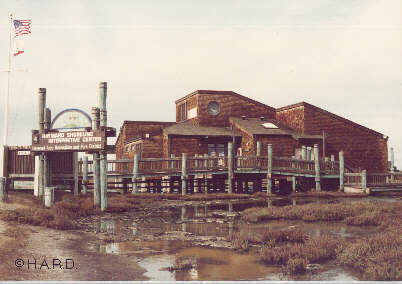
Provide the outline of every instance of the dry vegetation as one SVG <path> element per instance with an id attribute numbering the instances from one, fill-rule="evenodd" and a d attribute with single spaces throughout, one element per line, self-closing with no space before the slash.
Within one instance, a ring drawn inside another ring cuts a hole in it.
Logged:
<path id="1" fill-rule="evenodd" d="M 100 210 L 93 207 L 93 197 L 90 195 L 81 195 L 77 197 L 70 195 L 63 195 L 60 202 L 56 202 L 52 208 L 45 208 L 43 204 L 36 198 L 29 196 L 25 197 L 32 200 L 30 207 L 20 208 L 13 210 L 8 210 L 0 211 L 0 219 L 10 222 L 10 221 L 22 224 L 28 224 L 36 226 L 42 226 L 62 230 L 67 230 L 76 228 L 74 221 L 76 218 L 86 216 L 99 214 Z M 141 201 L 130 198 L 124 198 L 123 196 L 113 195 L 109 200 L 108 212 L 123 212 L 138 207 Z"/>
<path id="2" fill-rule="evenodd" d="M 384 214 L 397 216 L 402 210 L 402 202 L 388 203 L 378 203 L 361 201 L 352 203 L 343 202 L 332 204 L 326 204 L 314 203 L 298 206 L 270 207 L 256 207 L 248 209 L 242 212 L 242 219 L 246 221 L 255 223 L 266 220 L 277 220 L 281 219 L 286 220 L 301 220 L 309 222 L 328 221 L 342 221 L 348 219 L 348 223 L 359 225 L 359 221 L 357 218 L 354 220 L 350 218 L 360 217 L 363 223 L 365 215 L 370 222 L 378 224 L 382 224 Z"/>

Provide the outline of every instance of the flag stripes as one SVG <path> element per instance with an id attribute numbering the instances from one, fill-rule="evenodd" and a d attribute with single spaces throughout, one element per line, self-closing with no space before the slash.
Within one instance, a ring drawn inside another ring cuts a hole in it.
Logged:
<path id="1" fill-rule="evenodd" d="M 22 35 L 29 34 L 31 33 L 30 28 L 31 20 L 14 20 L 13 23 L 14 23 L 15 31 L 15 37 L 21 36 Z"/>

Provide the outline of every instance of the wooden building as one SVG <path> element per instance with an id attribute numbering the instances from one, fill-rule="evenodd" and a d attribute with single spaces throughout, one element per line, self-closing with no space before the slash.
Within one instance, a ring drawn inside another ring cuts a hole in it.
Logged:
<path id="1" fill-rule="evenodd" d="M 345 164 L 352 168 L 361 169 L 376 172 L 385 172 L 388 167 L 388 160 L 387 137 L 382 134 L 305 102 L 276 109 L 231 91 L 198 90 L 176 101 L 176 122 L 136 121 L 124 121 L 116 143 L 116 159 L 132 159 L 136 152 L 143 158 L 158 158 L 176 156 L 186 153 L 190 156 L 199 155 L 214 155 L 218 156 L 227 155 L 227 143 L 234 141 L 237 155 L 267 155 L 267 144 L 273 144 L 273 155 L 282 157 L 300 156 L 302 147 L 312 147 L 317 143 L 320 148 L 320 156 L 329 158 L 332 154 L 337 160 L 339 151 L 343 150 L 345 154 Z"/>

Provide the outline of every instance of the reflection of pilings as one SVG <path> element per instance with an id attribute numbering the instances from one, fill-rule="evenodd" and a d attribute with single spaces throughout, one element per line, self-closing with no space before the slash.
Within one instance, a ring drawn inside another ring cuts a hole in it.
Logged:
<path id="1" fill-rule="evenodd" d="M 208 213 L 207 206 L 207 205 L 204 205 L 204 216 L 207 217 L 207 211 Z"/>
<path id="2" fill-rule="evenodd" d="M 137 223 L 135 222 L 133 222 L 132 227 L 132 231 L 133 235 L 136 235 L 137 233 L 137 229 L 138 231 L 137 227 Z"/>
<path id="3" fill-rule="evenodd" d="M 230 238 L 233 234 L 233 228 L 234 222 L 233 221 L 229 221 L 228 223 L 229 227 L 229 240 Z"/>
<path id="4" fill-rule="evenodd" d="M 198 210 L 198 205 L 195 205 L 194 208 L 194 216 L 197 217 L 198 217 L 199 213 Z"/>
<path id="5" fill-rule="evenodd" d="M 228 212 L 231 213 L 233 212 L 233 206 L 232 202 L 229 202 L 228 205 Z"/>
<path id="6" fill-rule="evenodd" d="M 267 207 L 272 207 L 272 200 L 269 199 L 267 202 Z"/>
<path id="7" fill-rule="evenodd" d="M 181 221 L 185 221 L 186 217 L 186 208 L 187 207 L 183 206 L 181 208 Z"/>
<path id="8" fill-rule="evenodd" d="M 186 208 L 187 207 L 183 206 L 181 208 L 181 215 L 182 227 L 182 231 L 185 232 L 186 232 L 187 228 L 185 221 L 186 221 Z"/>

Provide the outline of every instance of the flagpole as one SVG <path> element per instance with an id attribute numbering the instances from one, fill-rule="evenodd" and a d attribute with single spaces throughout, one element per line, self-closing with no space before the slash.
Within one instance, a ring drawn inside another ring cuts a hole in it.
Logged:
<path id="1" fill-rule="evenodd" d="M 9 100 L 10 86 L 11 66 L 11 59 L 12 39 L 12 28 L 13 16 L 10 12 L 10 24 L 9 43 L 9 49 L 8 68 L 8 76 L 7 93 L 5 97 L 5 110 L 4 115 L 3 142 L 3 146 L 7 145 L 8 127 L 8 116 Z"/>

